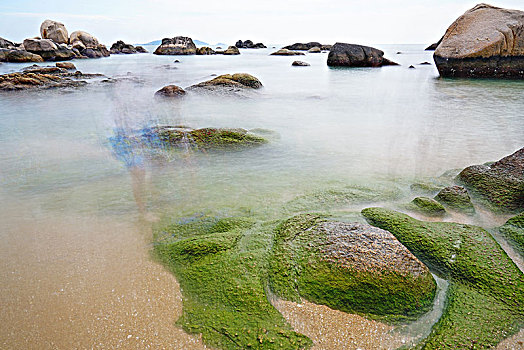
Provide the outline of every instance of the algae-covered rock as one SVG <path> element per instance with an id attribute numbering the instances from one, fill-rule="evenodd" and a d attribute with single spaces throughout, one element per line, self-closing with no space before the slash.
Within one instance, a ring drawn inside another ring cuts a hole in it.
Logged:
<path id="1" fill-rule="evenodd" d="M 233 91 L 240 91 L 248 89 L 258 89 L 263 86 L 261 82 L 255 77 L 249 74 L 245 73 L 236 73 L 234 74 L 229 74 L 221 75 L 215 78 L 189 87 L 188 90 L 201 90 L 221 92 Z"/>
<path id="2" fill-rule="evenodd" d="M 524 256 L 524 212 L 511 218 L 503 225 L 498 229 L 510 242 L 519 252 L 520 254 Z"/>
<path id="3" fill-rule="evenodd" d="M 524 147 L 514 153 L 490 165 L 474 165 L 466 168 L 457 176 L 457 180 L 464 184 L 474 194 L 480 195 L 492 208 L 504 211 L 520 211 L 524 210 Z"/>
<path id="4" fill-rule="evenodd" d="M 411 191 L 415 193 L 429 195 L 433 196 L 434 195 L 440 191 L 442 187 L 432 183 L 426 182 L 420 182 L 416 183 L 413 183 L 410 187 Z"/>
<path id="5" fill-rule="evenodd" d="M 450 186 L 441 190 L 435 197 L 437 201 L 452 209 L 470 214 L 475 213 L 475 210 L 472 203 L 471 204 L 471 199 L 467 191 L 464 187 L 460 186 Z"/>
<path id="6" fill-rule="evenodd" d="M 433 199 L 426 197 L 417 197 L 412 200 L 409 207 L 414 210 L 422 213 L 429 216 L 441 216 L 445 215 L 446 211 L 444 207 L 438 202 Z"/>
<path id="7" fill-rule="evenodd" d="M 180 221 L 158 230 L 155 235 L 155 252 L 162 262 L 168 266 L 175 275 L 180 284 L 183 297 L 183 313 L 176 323 L 188 333 L 200 334 L 205 344 L 214 348 L 227 349 L 303 349 L 311 347 L 311 341 L 303 335 L 296 333 L 269 301 L 266 291 L 267 281 L 266 249 L 265 245 L 272 230 L 262 226 L 254 227 L 253 219 L 241 217 L 220 218 L 205 216 Z M 242 245 L 242 239 L 250 232 L 258 232 L 249 236 L 250 243 L 261 248 L 253 249 Z"/>
<path id="8" fill-rule="evenodd" d="M 361 212 L 370 224 L 389 231 L 405 246 L 434 272 L 451 281 L 448 304 L 443 315 L 422 348 L 427 349 L 436 349 L 492 348 L 504 338 L 514 333 L 524 325 L 524 275 L 489 233 L 480 227 L 455 223 L 433 222 L 419 221 L 401 213 L 382 208 L 367 208 Z"/>
<path id="9" fill-rule="evenodd" d="M 318 304 L 324 304 L 332 308 L 348 312 L 355 312 L 384 317 L 391 320 L 404 319 L 409 316 L 419 315 L 430 307 L 435 294 L 436 284 L 428 269 L 414 256 L 390 233 L 366 224 L 329 221 L 316 215 L 302 214 L 286 221 L 276 230 L 270 264 L 270 286 L 277 295 L 286 299 L 299 301 L 301 297 Z"/>

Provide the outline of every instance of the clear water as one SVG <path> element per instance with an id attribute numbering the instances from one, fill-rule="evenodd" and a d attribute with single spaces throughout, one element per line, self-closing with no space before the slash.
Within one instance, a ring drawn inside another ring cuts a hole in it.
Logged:
<path id="1" fill-rule="evenodd" d="M 447 170 L 499 159 L 524 145 L 524 81 L 460 80 L 439 79 L 430 52 L 425 52 L 422 45 L 377 46 L 401 66 L 377 68 L 333 69 L 326 66 L 327 53 L 293 57 L 268 56 L 275 49 L 243 50 L 240 56 L 157 56 L 150 54 L 112 56 L 104 59 L 72 61 L 84 73 L 102 73 L 109 77 L 120 77 L 119 83 L 93 82 L 86 87 L 71 91 L 45 91 L 0 93 L 0 244 L 3 252 L 8 250 L 13 237 L 27 235 L 21 224 L 45 218 L 66 218 L 105 217 L 117 222 L 135 220 L 137 209 L 133 196 L 131 176 L 124 165 L 112 156 L 108 141 L 116 126 L 137 127 L 157 124 L 186 125 L 192 127 L 232 127 L 270 129 L 278 134 L 268 145 L 252 150 L 227 154 L 172 158 L 161 164 L 147 166 L 148 210 L 159 215 L 175 211 L 191 213 L 208 210 L 240 209 L 260 211 L 325 185 L 353 183 L 368 184 L 388 182 L 407 187 L 412 179 L 436 176 Z M 262 81 L 264 88 L 247 98 L 191 94 L 182 100 L 162 101 L 154 98 L 154 92 L 169 83 L 185 87 L 212 78 L 212 74 L 237 73 L 250 73 Z M 0 64 L 0 74 L 17 71 L 28 64 Z M 292 67 L 291 62 L 297 59 L 309 62 L 311 67 Z M 37 230 L 23 243 L 28 245 L 39 238 Z M 36 264 L 34 257 L 21 255 L 18 260 Z M 418 65 L 426 60 L 433 65 Z"/>

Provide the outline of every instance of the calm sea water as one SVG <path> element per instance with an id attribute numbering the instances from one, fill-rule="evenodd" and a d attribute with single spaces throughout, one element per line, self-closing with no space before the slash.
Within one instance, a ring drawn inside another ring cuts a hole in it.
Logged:
<path id="1" fill-rule="evenodd" d="M 41 239 L 40 224 L 52 218 L 44 249 L 50 249 L 46 262 L 55 261 L 54 253 L 74 247 L 75 235 L 60 240 L 75 223 L 81 226 L 104 217 L 115 223 L 135 220 L 137 209 L 133 196 L 131 176 L 125 166 L 112 155 L 108 140 L 117 126 L 136 128 L 158 124 L 185 125 L 195 128 L 206 127 L 262 128 L 275 132 L 269 144 L 253 150 L 217 155 L 173 157 L 147 167 L 148 194 L 146 200 L 148 209 L 160 216 L 177 210 L 183 212 L 245 208 L 256 211 L 288 200 L 294 196 L 331 184 L 368 184 L 385 183 L 408 186 L 414 179 L 437 176 L 447 170 L 499 159 L 524 145 L 524 81 L 513 81 L 440 79 L 430 53 L 421 45 L 376 45 L 401 66 L 377 68 L 333 69 L 326 66 L 327 53 L 290 57 L 268 56 L 276 49 L 242 50 L 240 56 L 157 56 L 152 54 L 118 55 L 96 60 L 74 60 L 74 64 L 84 73 L 102 73 L 120 82 L 103 84 L 99 79 L 78 90 L 0 93 L 0 250 L 5 273 L 13 274 L 21 263 L 34 267 L 42 263 L 41 256 L 30 248 Z M 191 94 L 181 100 L 163 101 L 154 98 L 155 91 L 168 84 L 186 87 L 221 74 L 238 72 L 250 73 L 262 81 L 264 88 L 245 98 Z M 30 291 L 34 286 L 10 275 L 3 285 L 2 294 L 11 295 L 24 288 Z M 113 232 L 90 233 L 87 238 L 95 247 L 116 243 L 106 240 Z M 0 73 L 18 71 L 28 64 L 0 64 Z M 60 282 L 62 269 L 48 270 L 47 278 Z M 77 264 L 88 258 L 77 245 L 78 252 L 70 260 Z M 309 62 L 311 67 L 292 67 L 291 62 L 297 59 Z M 24 309 L 24 302 L 11 307 L 13 314 Z M 24 273 L 26 278 L 34 278 L 30 269 Z M 112 260 L 104 256 L 104 264 L 110 265 Z M 14 323 L 8 317 L 1 323 Z M 59 225 L 67 219 L 67 228 Z M 98 254 L 94 248 L 91 259 Z M 418 65 L 426 61 L 433 65 Z"/>

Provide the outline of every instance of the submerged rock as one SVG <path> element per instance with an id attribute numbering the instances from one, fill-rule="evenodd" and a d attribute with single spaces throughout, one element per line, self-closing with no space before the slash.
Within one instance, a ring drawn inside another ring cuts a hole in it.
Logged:
<path id="1" fill-rule="evenodd" d="M 418 182 L 420 183 L 415 183 L 410 186 L 411 191 L 416 192 L 414 193 L 419 193 L 433 196 L 434 195 L 439 192 L 442 188 L 442 186 L 439 186 L 435 184 L 427 182 Z"/>
<path id="2" fill-rule="evenodd" d="M 292 66 L 310 66 L 310 64 L 306 62 L 300 61 L 294 61 L 292 64 Z"/>
<path id="3" fill-rule="evenodd" d="M 341 43 L 336 43 L 330 50 L 327 61 L 328 66 L 341 67 L 339 66 L 352 67 L 379 67 L 389 65 L 399 65 L 383 57 L 384 52 L 380 50 L 371 47 L 360 45 Z"/>
<path id="4" fill-rule="evenodd" d="M 135 46 L 135 50 L 139 53 L 148 53 L 148 51 L 142 46 Z"/>
<path id="5" fill-rule="evenodd" d="M 307 53 L 321 53 L 321 48 L 319 47 L 313 47 L 307 51 L 309 52 Z"/>
<path id="6" fill-rule="evenodd" d="M 44 70 L 39 69 L 27 70 L 21 73 L 13 73 L 0 75 L 0 90 L 8 91 L 13 90 L 47 89 L 52 88 L 77 87 L 87 84 L 87 82 L 74 79 L 75 75 L 63 73 L 61 69 L 56 67 L 50 67 L 46 70 L 44 66 Z"/>
<path id="7" fill-rule="evenodd" d="M 474 214 L 475 210 L 470 197 L 467 191 L 464 187 L 460 186 L 449 186 L 441 190 L 435 197 L 437 201 L 452 209 L 470 214 Z"/>
<path id="8" fill-rule="evenodd" d="M 155 93 L 156 96 L 171 97 L 180 97 L 186 94 L 185 90 L 175 85 L 168 85 L 159 90 Z"/>
<path id="9" fill-rule="evenodd" d="M 134 54 L 139 52 L 133 45 L 124 43 L 122 40 L 119 40 L 113 44 L 112 45 L 110 49 L 110 53 L 113 54 Z"/>
<path id="10" fill-rule="evenodd" d="M 524 256 L 524 212 L 511 218 L 503 225 L 499 228 L 499 232 L 504 235 L 522 256 Z"/>
<path id="11" fill-rule="evenodd" d="M 262 48 L 266 48 L 266 46 L 262 43 L 254 43 L 250 40 L 247 40 L 243 42 L 242 40 L 238 40 L 235 45 L 238 48 L 246 48 L 255 49 Z"/>
<path id="12" fill-rule="evenodd" d="M 423 214 L 430 216 L 442 216 L 446 214 L 446 210 L 440 203 L 433 199 L 426 197 L 416 197 L 411 202 L 410 208 Z"/>
<path id="13" fill-rule="evenodd" d="M 427 267 L 414 256 L 390 233 L 366 224 L 331 221 L 315 215 L 303 214 L 285 221 L 276 231 L 269 266 L 270 288 L 279 296 L 289 300 L 299 301 L 301 297 L 318 304 L 323 304 L 335 309 L 350 312 L 364 313 L 396 319 L 403 319 L 421 314 L 431 308 L 436 288 L 436 284 Z"/>
<path id="14" fill-rule="evenodd" d="M 56 21 L 49 20 L 45 20 L 40 27 L 40 34 L 43 39 L 49 39 L 58 44 L 69 44 L 69 35 L 67 30 L 64 24 Z"/>
<path id="15" fill-rule="evenodd" d="M 474 165 L 466 168 L 459 173 L 457 180 L 464 184 L 472 193 L 478 195 L 483 199 L 493 208 L 505 211 L 520 211 L 524 210 L 524 147 L 514 153 L 490 165 Z"/>
<path id="16" fill-rule="evenodd" d="M 196 46 L 190 37 L 177 36 L 173 38 L 166 38 L 162 39 L 162 43 L 154 52 L 154 54 L 159 55 L 192 55 L 196 54 Z"/>
<path id="17" fill-rule="evenodd" d="M 249 89 L 258 89 L 262 87 L 262 83 L 258 79 L 251 75 L 246 73 L 237 73 L 235 74 L 229 74 L 221 75 L 211 80 L 196 84 L 188 88 L 188 90 L 195 90 L 220 91 L 235 91 Z"/>
<path id="18" fill-rule="evenodd" d="M 196 53 L 196 55 L 213 55 L 217 53 L 211 48 L 209 47 L 200 47 L 202 48 L 197 48 Z"/>
<path id="19" fill-rule="evenodd" d="M 485 4 L 479 4 L 462 15 L 448 28 L 441 42 L 436 49 L 434 55 L 435 62 L 441 76 L 446 77 L 477 77 L 500 78 L 515 78 L 524 79 L 524 11 L 505 9 Z"/>
<path id="20" fill-rule="evenodd" d="M 305 54 L 301 52 L 293 51 L 286 49 L 281 49 L 277 51 L 270 54 L 271 55 L 287 56 L 304 55 L 306 55 Z"/>

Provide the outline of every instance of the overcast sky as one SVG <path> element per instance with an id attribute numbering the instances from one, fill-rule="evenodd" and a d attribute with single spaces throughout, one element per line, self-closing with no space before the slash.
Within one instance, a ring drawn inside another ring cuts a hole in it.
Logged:
<path id="1" fill-rule="evenodd" d="M 257 42 L 287 44 L 296 42 L 319 41 L 328 45 L 338 41 L 361 44 L 422 43 L 428 44 L 437 41 L 454 19 L 475 5 L 478 1 L 460 0 L 354 0 L 339 1 L 317 0 L 268 0 L 253 2 L 242 0 L 195 0 L 189 1 L 159 0 L 0 0 L 0 36 L 19 43 L 25 38 L 39 36 L 39 26 L 43 20 L 50 19 L 63 22 L 70 33 L 76 30 L 84 30 L 94 35 L 107 46 L 119 39 L 132 43 L 143 43 L 158 39 L 180 35 L 187 36 L 213 44 L 219 42 L 232 44 L 239 39 L 250 39 Z M 524 10 L 524 0 L 499 0 L 490 4 L 502 7 Z"/>

